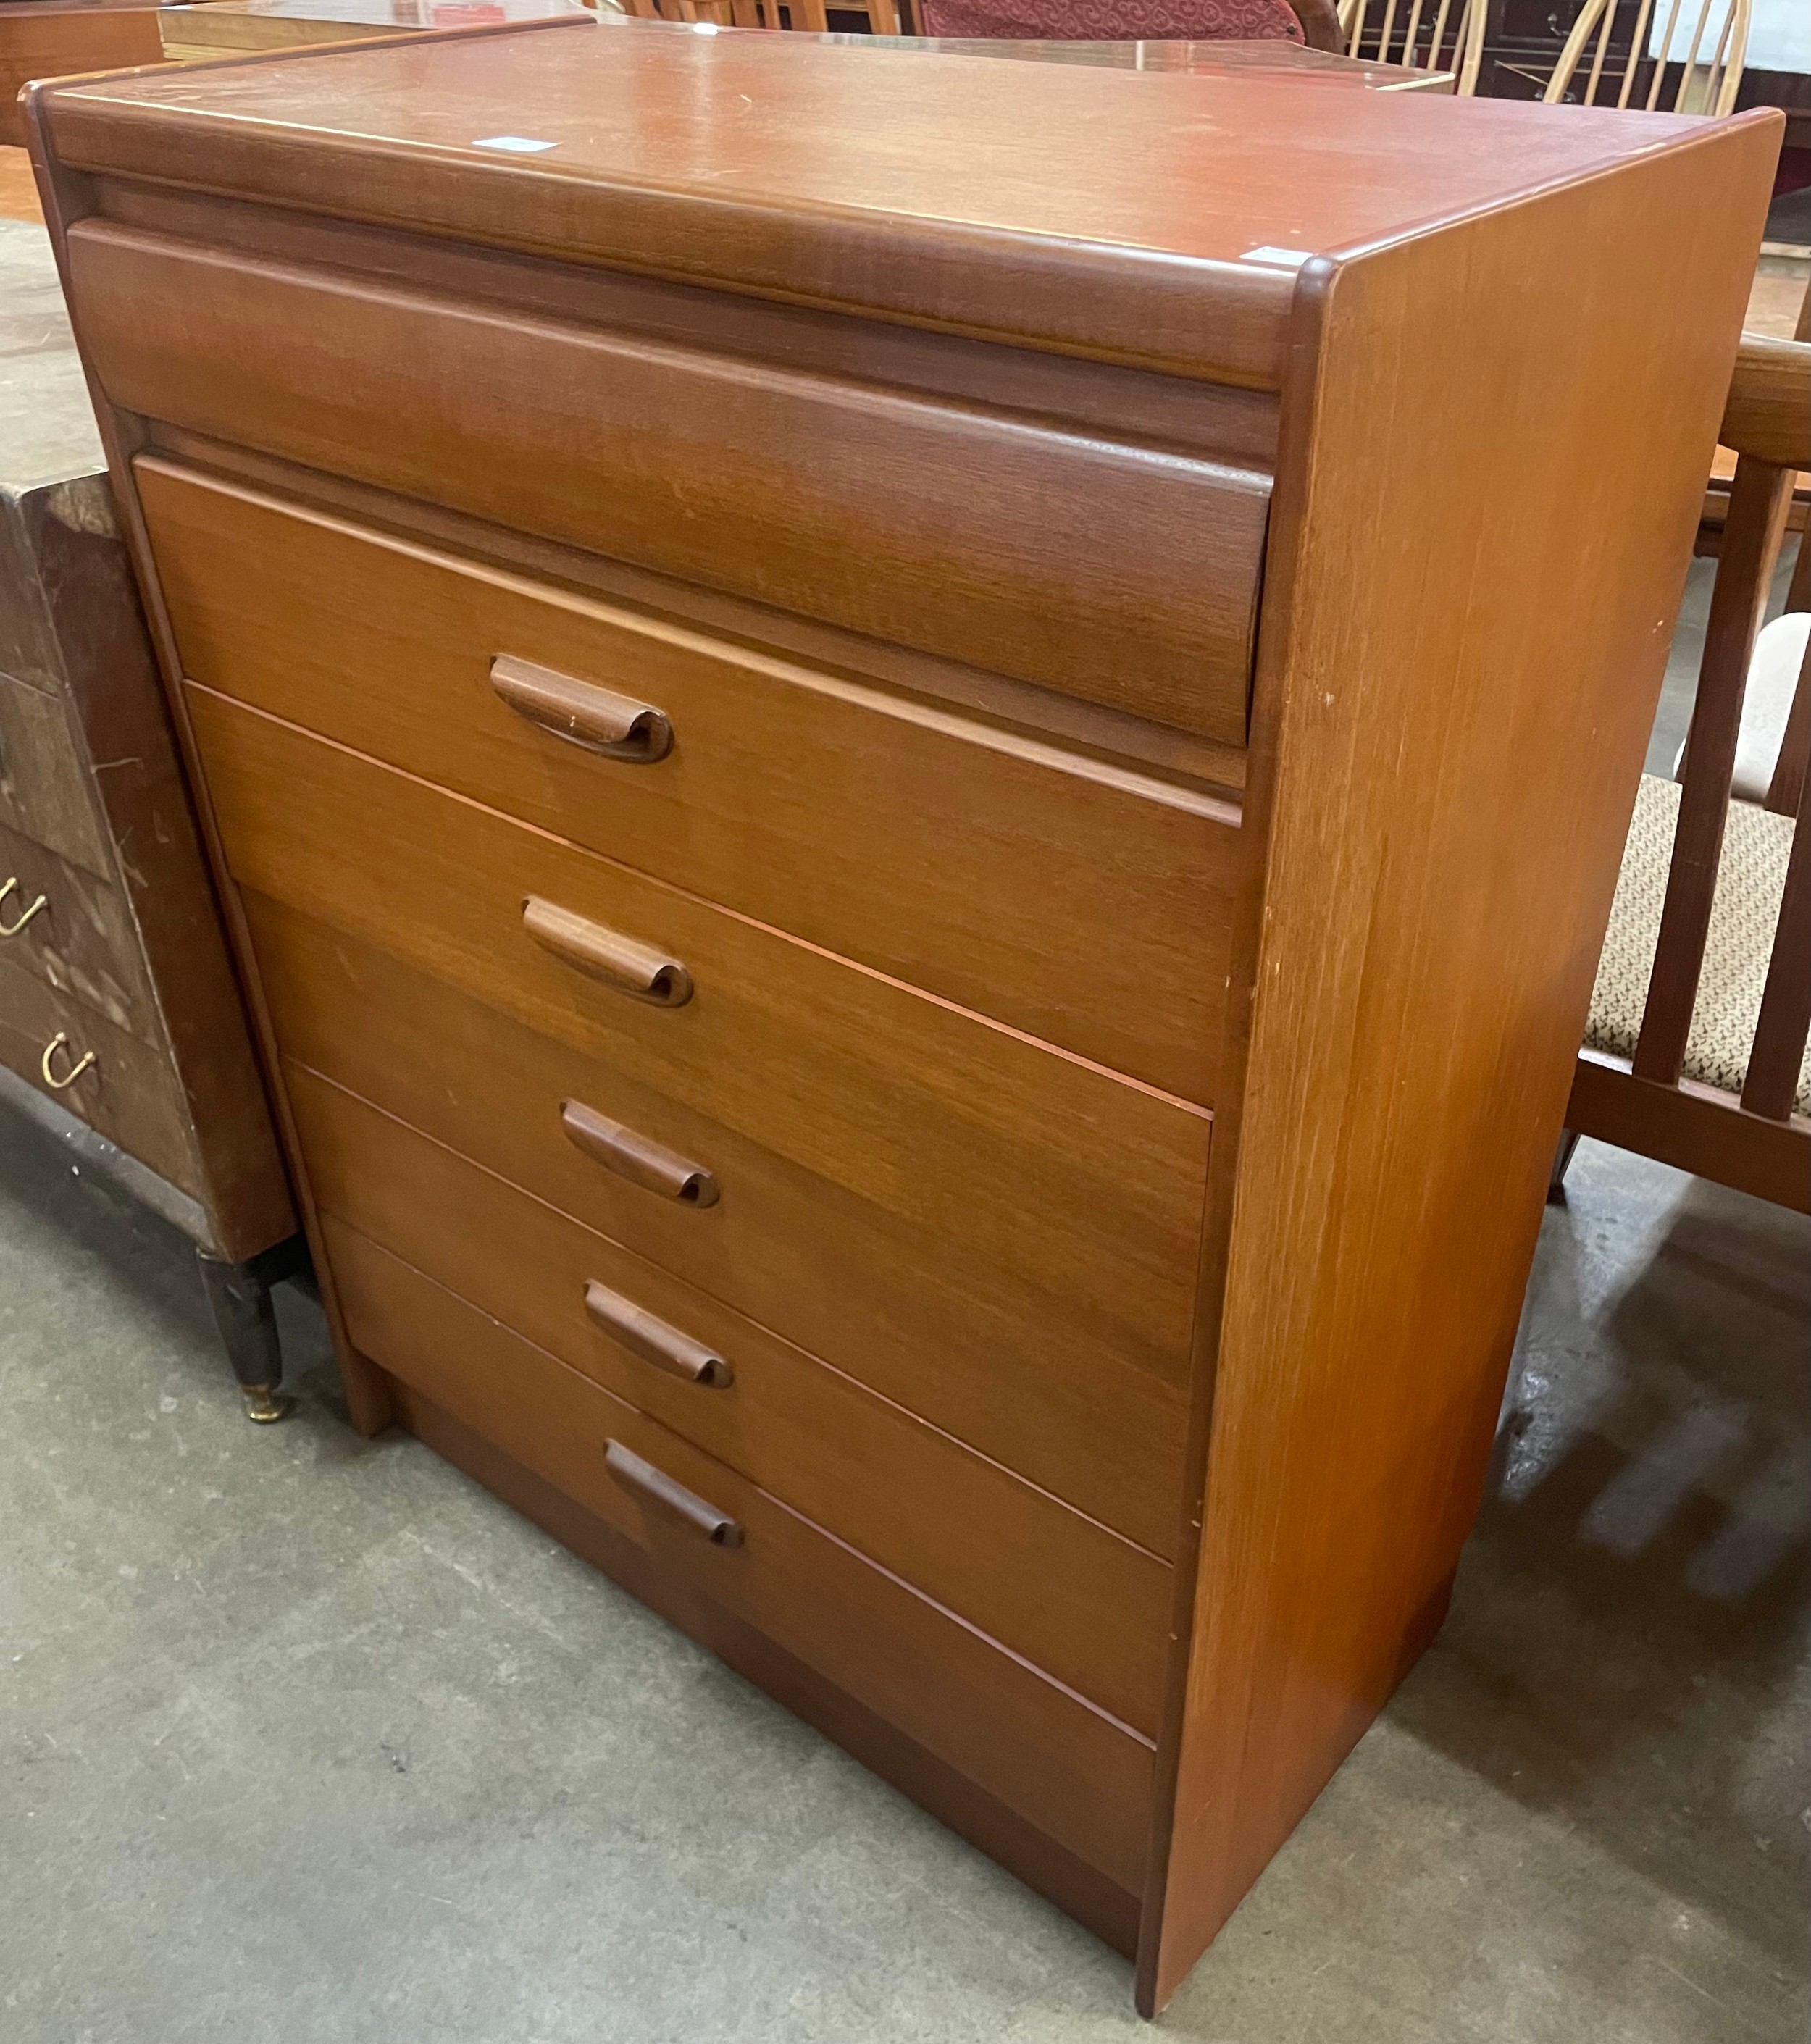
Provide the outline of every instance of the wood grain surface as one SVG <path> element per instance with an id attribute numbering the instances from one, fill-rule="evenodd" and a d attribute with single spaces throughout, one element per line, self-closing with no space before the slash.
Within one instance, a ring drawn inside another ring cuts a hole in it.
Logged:
<path id="1" fill-rule="evenodd" d="M 321 1208 L 718 1458 L 1146 1736 L 1154 1736 L 1166 1650 L 1171 1588 L 1169 1568 L 683 1281 L 537 1201 L 300 1067 L 291 1067 L 289 1085 Z M 590 1282 L 611 1288 L 721 1354 L 732 1375 L 727 1385 L 688 1383 L 664 1374 L 602 1330 L 586 1309 Z"/>
<path id="2" fill-rule="evenodd" d="M 1216 1167 L 1237 1172 L 1217 1339 L 1202 1362 L 1212 1394 L 1192 1652 L 1176 1705 L 1174 1788 L 1160 1772 L 1158 1808 L 1175 1822 L 1159 1853 L 1140 1973 L 1143 2005 L 1160 2008 L 1436 1629 L 1478 1498 L 1553 1156 L 1739 329 L 1779 124 L 1764 113 L 1739 119 L 1648 167 L 1304 275 L 1296 385 L 1286 393 L 1278 526 L 1269 568 L 1248 822 L 1268 840 L 1263 914 L 1235 970 L 1252 990 L 1248 1062 L 1240 1108 L 1217 1133 Z M 1564 333 L 1537 373 L 1520 335 Z M 1669 279 L 1701 279 L 1686 317 Z"/>
<path id="3" fill-rule="evenodd" d="M 1161 1557 L 1174 1547 L 1184 1422 L 1185 1387 L 1136 1366 L 1113 1329 L 1053 1308 L 1044 1290 L 964 1250 L 935 1224 L 917 1225 L 796 1165 L 680 1102 L 337 930 L 253 894 L 246 900 L 256 956 L 285 1051 L 589 1226 L 691 1282 Z M 613 1117 L 709 1167 L 723 1191 L 705 1210 L 656 1197 L 599 1166 L 563 1134 L 560 1105 L 567 1100 L 608 1106 Z"/>
<path id="4" fill-rule="evenodd" d="M 1237 811 L 1228 803 L 977 719 L 762 655 L 718 637 L 583 600 L 141 460 L 140 487 L 190 678 L 1190 1100 L 1209 1103 L 1225 985 Z M 603 758 L 516 714 L 499 696 L 489 669 L 501 652 L 656 705 L 676 734 L 671 751 L 648 766 Z"/>
<path id="5" fill-rule="evenodd" d="M 600 1061 L 599 1084 L 612 1070 L 679 1099 L 799 1166 L 1044 1290 L 1051 1314 L 1095 1327 L 1160 1381 L 1180 1381 L 1193 1312 L 1193 1260 L 1209 1119 L 967 1016 L 191 686 L 186 692 L 228 855 L 240 885 L 334 924 Z M 685 1006 L 668 1009 L 629 997 L 546 953 L 522 931 L 522 905 L 530 896 L 545 899 L 683 961 L 697 990 Z"/>
<path id="6" fill-rule="evenodd" d="M 1798 471 L 1811 466 L 1811 363 L 1802 344 L 1744 332 L 1719 434 L 1720 444 L 1736 452 Z"/>

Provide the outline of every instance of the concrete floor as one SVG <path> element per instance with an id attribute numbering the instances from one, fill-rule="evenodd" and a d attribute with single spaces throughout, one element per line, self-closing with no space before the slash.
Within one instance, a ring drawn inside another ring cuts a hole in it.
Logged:
<path id="1" fill-rule="evenodd" d="M 1086 2044 L 1139 2035 L 1123 1962 L 433 1455 L 400 1435 L 365 1443 L 344 1422 L 317 1310 L 289 1287 L 282 1308 L 302 1408 L 279 1429 L 250 1427 L 212 1339 L 186 1244 L 82 1175 L 37 1132 L 0 1123 L 0 2040 L 32 2044 Z M 1801 1219 L 1590 1144 L 1574 1163 L 1570 1206 L 1547 1216 L 1501 1464 L 1444 1633 L 1194 1975 L 1162 2028 L 1190 2044 L 1802 2044 L 1807 2022 L 1806 1330 L 1811 1231 Z"/>

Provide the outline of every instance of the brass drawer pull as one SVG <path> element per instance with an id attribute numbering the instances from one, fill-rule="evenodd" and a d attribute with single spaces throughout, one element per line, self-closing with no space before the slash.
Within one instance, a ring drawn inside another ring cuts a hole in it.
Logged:
<path id="1" fill-rule="evenodd" d="M 661 951 L 553 904 L 531 897 L 524 903 L 523 923 L 529 935 L 545 948 L 571 965 L 632 997 L 665 1007 L 681 1007 L 692 997 L 693 983 L 685 966 Z"/>
<path id="2" fill-rule="evenodd" d="M 47 897 L 40 892 L 14 920 L 9 924 L 0 919 L 0 939 L 7 939 L 18 935 L 47 905 Z M 20 885 L 17 876 L 12 876 L 0 888 L 0 904 L 3 904 Z"/>
<path id="3" fill-rule="evenodd" d="M 741 1525 L 613 1439 L 606 1443 L 606 1466 L 617 1481 L 669 1510 L 705 1535 L 714 1544 L 729 1548 L 740 1547 L 744 1536 Z"/>
<path id="4" fill-rule="evenodd" d="M 603 1284 L 593 1280 L 586 1285 L 585 1304 L 587 1314 L 601 1329 L 649 1364 L 686 1381 L 709 1388 L 727 1388 L 733 1381 L 733 1371 L 726 1360 L 713 1350 Z"/>
<path id="5" fill-rule="evenodd" d="M 673 734 L 669 718 L 656 707 L 506 654 L 493 659 L 489 676 L 495 692 L 512 710 L 552 735 L 609 758 L 629 763 L 652 763 L 664 757 L 671 748 Z"/>
<path id="6" fill-rule="evenodd" d="M 719 1197 L 719 1188 L 712 1172 L 575 1100 L 561 1102 L 560 1115 L 563 1130 L 575 1146 L 605 1167 L 636 1185 L 680 1203 L 699 1208 L 714 1206 Z"/>
<path id="7" fill-rule="evenodd" d="M 64 1051 L 66 1058 L 73 1058 L 67 1032 L 59 1031 L 44 1049 L 40 1066 L 44 1082 L 54 1091 L 63 1091 L 73 1084 L 83 1073 L 98 1064 L 97 1055 L 91 1051 L 86 1052 L 78 1059 L 74 1059 L 64 1076 L 60 1079 L 53 1074 L 53 1059 L 59 1049 Z"/>

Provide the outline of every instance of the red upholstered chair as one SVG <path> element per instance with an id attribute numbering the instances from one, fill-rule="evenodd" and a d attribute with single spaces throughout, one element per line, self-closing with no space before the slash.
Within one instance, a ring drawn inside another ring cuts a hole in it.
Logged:
<path id="1" fill-rule="evenodd" d="M 1285 40 L 1301 44 L 1307 40 L 1302 21 L 1287 0 L 917 0 L 921 33 L 932 37 L 1065 40 Z"/>

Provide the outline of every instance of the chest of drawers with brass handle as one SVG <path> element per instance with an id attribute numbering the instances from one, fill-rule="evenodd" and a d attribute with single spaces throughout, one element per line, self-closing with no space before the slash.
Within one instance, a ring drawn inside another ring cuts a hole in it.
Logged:
<path id="1" fill-rule="evenodd" d="M 413 1427 L 866 1758 L 1137 1961 L 1140 2004 L 1159 2008 L 1436 1627 L 1474 1510 L 1640 760 L 1771 174 L 1771 116 L 1711 125 L 1059 67 L 913 62 L 787 39 L 565 29 L 452 39 L 409 56 L 352 52 L 41 92 L 35 104 L 71 291 L 271 1072 L 280 1089 L 355 1415 Z M 546 149 L 506 163 L 475 147 L 504 101 Z M 761 113 L 718 131 L 679 116 L 702 94 Z M 654 145 L 650 108 L 674 109 L 676 156 Z"/>

